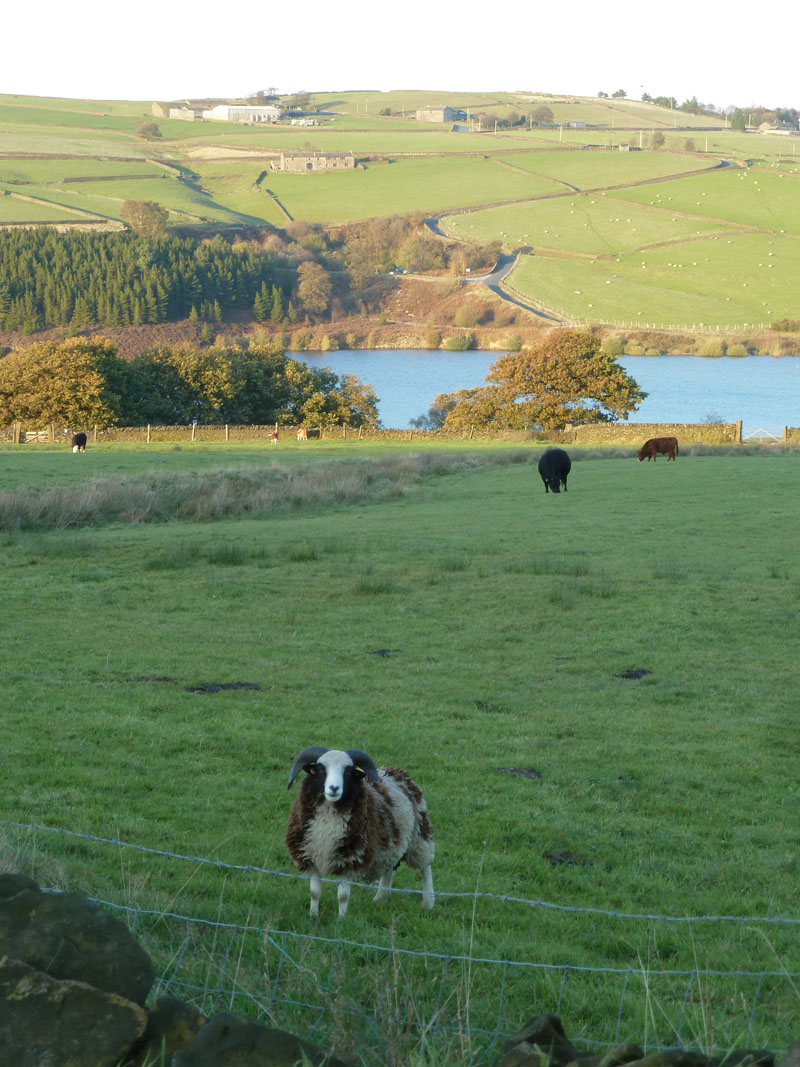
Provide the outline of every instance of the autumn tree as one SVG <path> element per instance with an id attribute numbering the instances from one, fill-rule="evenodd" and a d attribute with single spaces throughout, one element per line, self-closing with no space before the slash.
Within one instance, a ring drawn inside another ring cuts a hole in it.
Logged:
<path id="1" fill-rule="evenodd" d="M 312 314 L 323 314 L 328 308 L 332 291 L 332 284 L 328 272 L 319 264 L 310 260 L 300 264 L 298 268 L 298 282 L 297 293 L 306 311 Z"/>
<path id="2" fill-rule="evenodd" d="M 554 115 L 552 109 L 545 105 L 535 109 L 531 114 L 531 124 L 538 126 L 554 123 Z"/>
<path id="3" fill-rule="evenodd" d="M 64 341 L 42 341 L 10 353 L 0 360 L 0 426 L 17 421 L 39 427 L 53 422 L 74 427 L 92 425 L 111 425 L 119 421 L 122 393 L 126 390 L 127 366 L 116 354 L 115 348 L 105 339 L 72 338 Z"/>
<path id="4" fill-rule="evenodd" d="M 397 251 L 396 260 L 399 266 L 414 273 L 419 273 L 442 268 L 446 265 L 443 245 L 429 230 L 425 229 L 409 235 Z"/>
<path id="5" fill-rule="evenodd" d="M 161 138 L 161 132 L 158 124 L 152 121 L 148 121 L 139 125 L 135 131 L 137 136 L 149 140 Z"/>
<path id="6" fill-rule="evenodd" d="M 121 218 L 135 233 L 151 237 L 159 236 L 165 233 L 168 216 L 168 211 L 155 201 L 125 201 L 121 211 Z"/>
<path id="7" fill-rule="evenodd" d="M 439 407 L 448 407 L 451 397 L 456 398 L 445 421 L 445 426 L 456 427 L 489 424 L 513 428 L 540 426 L 547 429 L 560 429 L 569 423 L 607 422 L 626 417 L 637 408 L 646 395 L 637 384 L 616 362 L 615 358 L 602 350 L 600 341 L 593 335 L 576 330 L 561 330 L 536 346 L 501 356 L 490 368 L 486 386 L 435 398 Z"/>

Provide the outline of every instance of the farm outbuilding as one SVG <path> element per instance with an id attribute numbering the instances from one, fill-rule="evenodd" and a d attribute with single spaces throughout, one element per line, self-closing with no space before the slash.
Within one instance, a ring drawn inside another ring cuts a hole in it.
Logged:
<path id="1" fill-rule="evenodd" d="M 210 120 L 246 123 L 269 123 L 279 121 L 284 113 L 283 109 L 272 105 L 247 105 L 219 104 L 203 113 L 203 117 Z"/>
<path id="2" fill-rule="evenodd" d="M 447 106 L 440 107 L 428 107 L 416 110 L 416 120 L 419 122 L 442 123 L 449 123 L 457 120 L 466 118 L 466 114 L 464 111 Z"/>

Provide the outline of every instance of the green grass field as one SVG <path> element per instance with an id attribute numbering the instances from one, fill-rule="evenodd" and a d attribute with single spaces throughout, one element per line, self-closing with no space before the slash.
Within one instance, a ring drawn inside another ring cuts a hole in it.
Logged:
<path id="1" fill-rule="evenodd" d="M 619 184 L 628 185 L 666 175 L 673 175 L 708 166 L 707 161 L 692 155 L 664 153 L 622 153 L 617 150 L 607 151 L 594 150 L 589 152 L 561 151 L 538 152 L 524 155 L 518 154 L 501 157 L 510 165 L 559 180 L 578 189 L 610 187 Z"/>
<path id="2" fill-rule="evenodd" d="M 289 174 L 269 172 L 262 185 L 275 193 L 294 218 L 313 222 L 334 221 L 342 222 L 391 214 L 406 214 L 418 211 L 433 213 L 452 208 L 514 198 L 529 197 L 552 191 L 552 185 L 496 165 L 489 159 L 461 157 L 450 160 L 441 158 L 406 160 L 370 165 L 364 170 L 309 174 Z M 251 197 L 260 195 L 242 190 L 232 201 L 244 208 L 252 204 Z M 212 192 L 218 187 L 212 178 L 207 183 Z"/>
<path id="3" fill-rule="evenodd" d="M 543 306 L 576 321 L 593 321 L 597 319 L 667 328 L 688 325 L 737 329 L 766 325 L 777 319 L 793 316 L 797 307 L 793 279 L 800 268 L 800 247 L 795 240 L 758 234 L 731 234 L 630 252 L 613 259 L 571 259 L 548 256 L 522 256 L 506 281 L 513 290 L 529 296 L 535 293 Z"/>
<path id="4" fill-rule="evenodd" d="M 3 732 L 5 820 L 53 826 L 191 856 L 291 872 L 282 837 L 291 798 L 285 788 L 290 761 L 307 744 L 364 748 L 379 762 L 405 765 L 426 792 L 437 837 L 436 909 L 423 915 L 416 897 L 400 893 L 381 906 L 355 890 L 346 922 L 336 921 L 334 887 L 325 886 L 319 922 L 309 921 L 307 885 L 259 871 L 233 870 L 0 824 L 0 861 L 55 887 L 78 889 L 120 905 L 265 929 L 266 935 L 139 915 L 134 927 L 154 956 L 165 988 L 209 1006 L 218 987 L 225 1004 L 336 1043 L 365 1064 L 487 1064 L 497 1061 L 497 1039 L 540 1011 L 558 1011 L 578 1041 L 785 1049 L 795 1037 L 797 1012 L 796 927 L 758 923 L 762 915 L 796 920 L 798 863 L 796 739 L 800 570 L 788 531 L 798 525 L 797 454 L 748 449 L 683 451 L 677 463 L 637 464 L 632 449 L 573 453 L 569 493 L 546 496 L 535 468 L 538 447 L 443 448 L 430 463 L 409 447 L 333 443 L 304 449 L 283 441 L 278 447 L 92 448 L 79 458 L 63 449 L 1 449 L 0 514 L 8 528 L 23 499 L 36 498 L 53 516 L 52 488 L 81 495 L 89 516 L 109 477 L 121 495 L 131 480 L 164 487 L 198 474 L 209 495 L 221 466 L 233 486 L 255 476 L 278 487 L 271 506 L 257 517 L 0 533 L 4 576 L 6 703 Z M 745 924 L 608 917 L 606 911 L 668 917 L 741 916 Z M 238 681 L 260 688 L 193 694 L 187 686 Z M 419 889 L 416 873 L 400 868 L 397 888 Z M 635 681 L 619 677 L 634 667 L 652 672 Z"/>
<path id="5" fill-rule="evenodd" d="M 649 208 L 624 204 L 595 195 L 579 194 L 520 205 L 516 204 L 446 217 L 442 225 L 449 234 L 463 239 L 484 242 L 500 239 L 508 249 L 526 245 L 593 255 L 617 254 L 659 242 L 690 238 L 722 229 L 721 225 L 699 220 L 672 216 Z"/>
<path id="6" fill-rule="evenodd" d="M 622 198 L 701 216 L 708 216 L 766 229 L 772 232 L 800 234 L 800 182 L 792 176 L 757 169 L 749 170 L 735 169 L 714 174 L 712 181 L 706 176 L 694 177 L 621 191 L 617 194 Z"/>
<path id="7" fill-rule="evenodd" d="M 35 222 L 48 223 L 62 221 L 75 221 L 75 215 L 69 212 L 61 210 L 59 206 L 50 202 L 36 203 L 9 195 L 0 195 L 0 218 L 0 222 Z M 0 194 L 4 191 L 0 183 Z"/>

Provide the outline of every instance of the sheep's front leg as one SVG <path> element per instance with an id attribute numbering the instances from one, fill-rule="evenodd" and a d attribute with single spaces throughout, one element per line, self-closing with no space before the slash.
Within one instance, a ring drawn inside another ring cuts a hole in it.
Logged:
<path id="1" fill-rule="evenodd" d="M 310 916 L 317 917 L 319 913 L 319 904 L 321 893 L 322 884 L 321 879 L 318 874 L 312 874 L 309 882 L 310 892 Z"/>
<path id="2" fill-rule="evenodd" d="M 372 901 L 379 901 L 389 897 L 393 878 L 393 871 L 380 877 L 378 889 Z"/>
<path id="3" fill-rule="evenodd" d="M 339 918 L 343 918 L 346 914 L 350 895 L 351 887 L 349 883 L 343 881 L 339 883 L 337 895 L 339 906 Z"/>
<path id="4" fill-rule="evenodd" d="M 423 888 L 422 901 L 423 907 L 429 908 L 433 908 L 434 904 L 434 895 L 431 866 L 429 865 L 422 869 Z"/>

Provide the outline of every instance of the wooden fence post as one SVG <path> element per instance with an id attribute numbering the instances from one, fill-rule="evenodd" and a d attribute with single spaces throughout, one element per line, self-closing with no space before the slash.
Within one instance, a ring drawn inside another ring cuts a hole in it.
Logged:
<path id="1" fill-rule="evenodd" d="M 194 441 L 195 439 L 196 426 L 196 422 L 193 421 L 192 426 L 191 437 L 191 441 Z"/>
<path id="2" fill-rule="evenodd" d="M 55 444 L 55 426 L 52 422 L 49 427 L 50 438 L 50 442 Z"/>
<path id="3" fill-rule="evenodd" d="M 20 444 L 21 434 L 21 422 L 14 422 L 13 427 L 13 444 L 17 445 Z"/>
<path id="4" fill-rule="evenodd" d="M 742 420 L 737 420 L 735 426 L 736 426 L 735 433 L 735 443 L 742 444 Z"/>
<path id="5" fill-rule="evenodd" d="M 94 427 L 94 433 L 93 438 L 95 444 L 97 442 L 97 438 L 98 428 L 96 424 Z"/>
<path id="6" fill-rule="evenodd" d="M 225 441 L 228 442 L 229 440 L 229 425 L 225 423 Z"/>

